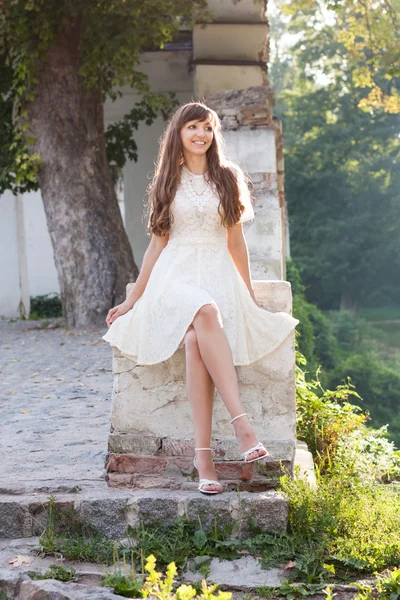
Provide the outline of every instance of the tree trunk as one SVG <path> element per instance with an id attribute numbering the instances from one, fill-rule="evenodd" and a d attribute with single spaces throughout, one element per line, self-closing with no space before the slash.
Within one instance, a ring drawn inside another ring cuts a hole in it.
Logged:
<path id="1" fill-rule="evenodd" d="M 123 223 L 107 162 L 104 129 L 102 93 L 100 89 L 87 90 L 79 73 L 80 64 L 79 49 L 80 26 L 77 22 L 59 32 L 53 46 L 49 49 L 46 60 L 40 63 L 37 75 L 38 81 L 34 100 L 29 104 L 29 124 L 28 135 L 36 138 L 29 151 L 40 154 L 41 166 L 38 175 L 60 286 L 63 311 L 68 327 L 104 326 L 107 309 L 125 299 L 125 285 L 136 278 L 138 271 Z"/>
<path id="2" fill-rule="evenodd" d="M 355 299 L 350 291 L 342 291 L 340 299 L 340 311 L 345 310 L 350 311 L 355 317 L 357 313 L 359 305 L 358 301 Z"/>

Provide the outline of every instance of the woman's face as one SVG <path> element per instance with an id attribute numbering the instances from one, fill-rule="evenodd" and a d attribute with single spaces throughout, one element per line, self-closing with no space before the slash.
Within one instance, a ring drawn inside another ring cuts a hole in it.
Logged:
<path id="1" fill-rule="evenodd" d="M 180 136 L 183 148 L 184 154 L 189 153 L 196 155 L 204 155 L 210 147 L 212 143 L 214 134 L 212 126 L 209 120 L 207 119 L 204 121 L 189 121 L 181 128 Z"/>

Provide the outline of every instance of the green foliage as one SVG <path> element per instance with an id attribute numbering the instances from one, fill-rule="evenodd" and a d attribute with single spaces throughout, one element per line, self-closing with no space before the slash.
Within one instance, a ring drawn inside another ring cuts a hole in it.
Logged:
<path id="1" fill-rule="evenodd" d="M 361 409 L 348 401 L 351 396 L 359 398 L 358 393 L 354 390 L 354 386 L 348 382 L 343 385 L 339 385 L 334 391 L 322 389 L 317 372 L 316 379 L 307 382 L 303 368 L 308 362 L 298 351 L 296 363 L 297 434 L 299 439 L 304 440 L 316 459 L 321 471 L 325 471 L 330 466 L 338 444 L 340 440 L 359 428 L 366 422 L 368 415 L 361 414 Z"/>
<path id="2" fill-rule="evenodd" d="M 398 43 L 399 39 L 398 20 L 400 13 L 399 0 L 382 0 L 372 3 L 361 0 L 343 0 L 342 2 L 328 3 L 317 0 L 284 0 L 279 4 L 284 14 L 293 15 L 301 22 L 303 28 L 308 30 L 314 41 L 320 39 L 319 31 L 329 29 L 335 42 L 343 47 L 343 55 L 352 66 L 349 75 L 349 84 L 364 91 L 357 106 L 370 111 L 380 108 L 390 113 L 400 113 L 400 98 L 396 80 L 400 75 L 400 66 L 398 58 Z M 323 68 L 329 64 L 329 57 L 319 54 Z"/>
<path id="3" fill-rule="evenodd" d="M 202 600 L 229 600 L 233 595 L 229 592 L 224 592 L 218 591 L 217 595 L 213 594 L 217 589 L 217 585 L 208 586 L 203 579 L 200 596 L 197 594 L 195 588 L 190 585 L 182 584 L 173 592 L 174 581 L 177 570 L 175 563 L 173 562 L 168 565 L 165 577 L 155 569 L 156 561 L 155 557 L 151 555 L 147 559 L 145 569 L 149 574 L 143 587 L 142 593 L 144 598 L 152 597 L 161 600 L 190 600 L 193 598 L 198 598 Z"/>
<path id="4" fill-rule="evenodd" d="M 72 567 L 60 565 L 61 564 L 52 563 L 46 571 L 40 574 L 32 572 L 28 573 L 31 579 L 53 579 L 65 582 L 70 581 L 76 580 L 76 569 Z"/>
<path id="5" fill-rule="evenodd" d="M 40 165 L 40 157 L 31 153 L 30 146 L 33 140 L 29 136 L 29 103 L 35 98 L 36 88 L 40 81 L 40 69 L 46 60 L 48 51 L 61 35 L 68 35 L 69 43 L 74 45 L 78 59 L 77 71 L 88 93 L 93 90 L 101 90 L 104 100 L 107 96 L 114 100 L 121 94 L 121 86 L 130 85 L 144 99 L 120 123 L 111 127 L 108 132 L 110 159 L 121 165 L 127 157 L 134 157 L 136 153 L 135 143 L 131 138 L 132 131 L 136 128 L 138 118 L 152 121 L 154 110 L 158 114 L 173 109 L 173 104 L 169 97 L 152 94 L 146 77 L 141 70 L 139 57 L 143 51 L 161 48 L 175 36 L 181 28 L 190 27 L 199 20 L 206 21 L 210 18 L 206 1 L 166 0 L 160 4 L 154 0 L 146 0 L 139 3 L 135 0 L 112 3 L 104 1 L 83 3 L 79 0 L 50 0 L 44 4 L 41 0 L 0 0 L 0 115 L 3 125 L 0 135 L 0 194 L 7 188 L 16 193 L 36 188 L 35 176 Z"/>
<path id="6" fill-rule="evenodd" d="M 331 369 L 337 364 L 341 357 L 338 344 L 329 318 L 325 316 L 318 307 L 308 302 L 305 296 L 305 287 L 303 286 L 298 268 L 293 260 L 287 260 L 287 280 L 291 283 L 293 294 L 293 314 L 300 322 L 296 330 L 298 335 L 297 341 L 300 353 L 306 356 L 312 370 L 314 370 L 320 365 L 327 370 Z"/>
<path id="7" fill-rule="evenodd" d="M 341 570 L 372 572 L 393 565 L 397 565 L 400 559 L 400 514 L 398 510 L 400 499 L 400 490 L 395 487 L 357 480 L 350 477 L 343 471 L 332 476 L 320 478 L 316 488 L 303 479 L 282 478 L 282 490 L 288 495 L 290 503 L 290 524 L 292 535 L 315 549 L 316 555 L 321 554 L 315 569 L 315 577 L 321 576 L 323 563 L 332 562 Z M 296 578 L 299 573 L 293 573 Z"/>
<path id="8" fill-rule="evenodd" d="M 348 53 L 343 42 L 337 39 L 337 22 L 323 19 L 316 29 L 314 16 L 298 11 L 287 24 L 280 21 L 276 35 L 273 30 L 283 13 L 276 16 L 270 31 L 275 37 L 276 60 L 271 68 L 272 82 L 277 100 L 275 112 L 282 120 L 285 137 L 285 188 L 290 224 L 291 254 L 299 265 L 308 300 L 323 309 L 349 308 L 355 312 L 359 306 L 400 305 L 400 205 L 399 201 L 400 173 L 397 167 L 400 147 L 398 132 L 398 116 L 377 107 L 366 113 L 357 107 L 365 92 L 355 85 L 352 78 L 353 69 L 366 66 Z M 292 33 L 297 41 L 289 50 L 280 48 L 279 32 L 283 25 L 286 33 Z M 382 75 L 381 86 L 389 86 Z M 297 0 L 290 0 L 290 7 L 296 6 Z"/>
<path id="9" fill-rule="evenodd" d="M 136 103 L 133 109 L 119 121 L 109 126 L 106 131 L 106 140 L 107 156 L 109 164 L 116 166 L 119 170 L 123 168 L 126 163 L 127 159 L 137 161 L 138 157 L 138 148 L 133 136 L 133 132 L 137 130 L 141 121 L 150 126 L 160 113 L 164 119 L 167 119 L 178 106 L 178 102 L 174 94 L 169 95 L 153 94 L 147 94 L 141 101 Z"/>
<path id="10" fill-rule="evenodd" d="M 161 565 L 165 566 L 173 559 L 179 568 L 184 568 L 189 558 L 196 557 L 205 557 L 234 558 L 238 557 L 237 548 L 237 542 L 229 539 L 232 533 L 232 527 L 222 527 L 215 521 L 210 531 L 206 531 L 202 526 L 199 519 L 199 524 L 188 521 L 184 516 L 173 523 L 166 525 L 161 523 L 150 526 L 127 529 L 127 548 L 120 551 L 131 553 L 131 548 L 136 548 L 135 552 L 138 561 L 140 552 L 145 555 L 154 554 Z M 199 561 L 192 566 L 200 567 L 205 561 Z"/>
<path id="11" fill-rule="evenodd" d="M 54 317 L 62 317 L 62 312 L 61 301 L 58 294 L 48 293 L 50 294 L 36 296 L 30 298 L 30 319 L 38 319 Z"/>
<path id="12" fill-rule="evenodd" d="M 338 365 L 329 375 L 329 385 L 333 386 L 339 382 L 345 377 L 350 377 L 358 392 L 363 399 L 363 406 L 370 411 L 374 423 L 379 427 L 389 424 L 390 435 L 396 443 L 400 445 L 400 418 L 399 414 L 400 398 L 400 376 L 398 372 L 383 362 L 375 352 L 364 352 L 360 354 L 351 355 Z"/>
<path id="13" fill-rule="evenodd" d="M 114 554 L 113 558 L 114 562 L 114 572 L 110 574 L 107 570 L 105 576 L 102 581 L 102 586 L 113 588 L 114 593 L 129 598 L 134 597 L 141 592 L 143 585 L 144 575 L 144 569 L 142 564 L 142 576 L 138 576 L 135 569 L 133 552 L 131 555 L 131 559 L 130 566 L 128 567 L 125 554 L 123 557 L 122 571 L 119 558 L 119 551 L 116 544 L 114 544 Z"/>
<path id="14" fill-rule="evenodd" d="M 112 560 L 113 556 L 113 542 L 97 531 L 94 527 L 82 523 L 76 516 L 72 508 L 62 511 L 55 501 L 55 497 L 52 494 L 49 498 L 48 519 L 46 526 L 39 540 L 43 553 L 51 555 L 61 555 L 70 560 L 78 560 L 103 563 L 109 564 Z"/>

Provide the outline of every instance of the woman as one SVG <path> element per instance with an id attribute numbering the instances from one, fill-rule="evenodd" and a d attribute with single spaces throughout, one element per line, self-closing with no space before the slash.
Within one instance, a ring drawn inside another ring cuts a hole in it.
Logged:
<path id="1" fill-rule="evenodd" d="M 271 313 L 259 307 L 252 288 L 247 247 L 243 232 L 242 223 L 255 217 L 243 172 L 224 157 L 220 123 L 217 114 L 202 103 L 190 103 L 179 108 L 171 119 L 161 143 L 155 174 L 150 190 L 150 213 L 149 226 L 152 236 L 144 257 L 140 274 L 127 299 L 109 311 L 106 320 L 109 330 L 103 338 L 139 364 L 150 365 L 168 360 L 180 346 L 185 348 L 187 389 L 192 409 L 196 451 L 195 464 L 200 476 L 199 490 L 209 495 L 222 492 L 222 485 L 217 480 L 210 449 L 213 398 L 215 385 L 231 417 L 240 449 L 246 462 L 259 461 L 269 454 L 262 443 L 257 440 L 240 400 L 235 365 L 248 365 L 270 353 L 284 341 L 299 321 L 286 313 Z"/>

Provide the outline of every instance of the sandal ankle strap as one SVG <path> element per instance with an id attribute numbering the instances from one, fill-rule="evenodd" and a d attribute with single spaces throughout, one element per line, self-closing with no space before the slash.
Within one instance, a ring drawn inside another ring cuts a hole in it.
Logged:
<path id="1" fill-rule="evenodd" d="M 233 422 L 240 418 L 244 416 L 247 416 L 247 413 L 244 413 L 240 414 L 232 419 L 230 423 L 233 424 Z"/>
<path id="2" fill-rule="evenodd" d="M 211 451 L 211 448 L 195 448 L 195 452 L 196 451 L 208 450 Z"/>

